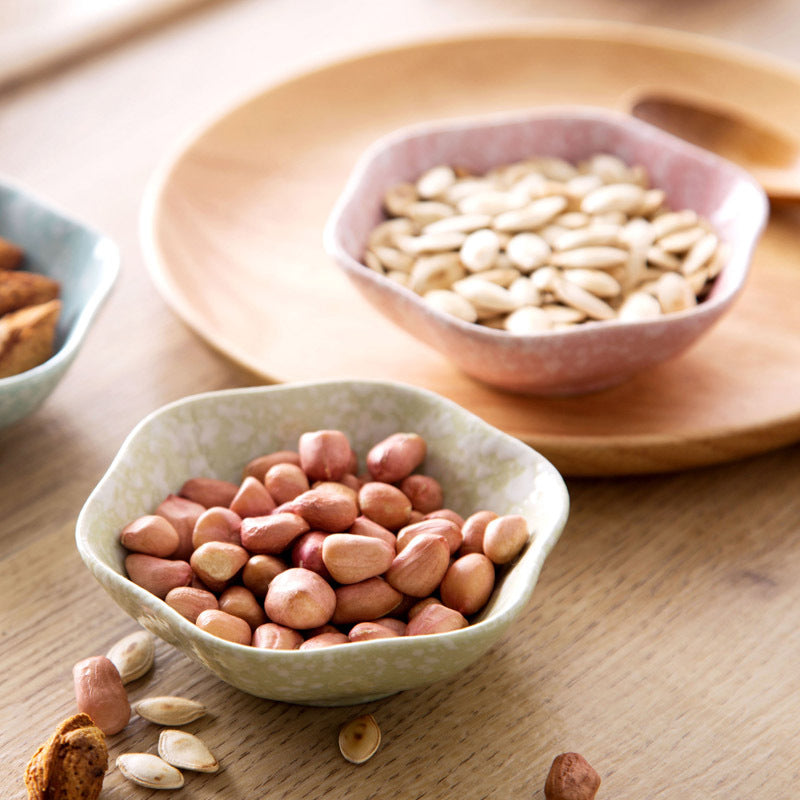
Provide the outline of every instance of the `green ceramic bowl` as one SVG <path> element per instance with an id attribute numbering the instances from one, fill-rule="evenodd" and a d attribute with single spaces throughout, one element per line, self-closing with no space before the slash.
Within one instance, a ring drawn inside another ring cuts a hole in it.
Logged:
<path id="1" fill-rule="evenodd" d="M 20 374 L 0 379 L 0 427 L 6 427 L 35 411 L 53 390 L 74 360 L 99 310 L 108 296 L 119 272 L 119 256 L 117 247 L 111 240 L 63 214 L 20 188 L 6 183 L 0 183 L 0 235 L 21 247 L 25 253 L 23 269 L 48 275 L 61 283 L 62 310 L 56 330 L 55 351 L 52 357 L 41 365 Z"/>
<path id="2" fill-rule="evenodd" d="M 230 390 L 193 396 L 167 406 L 144 419 L 128 437 L 110 468 L 85 503 L 77 523 L 77 545 L 84 562 L 113 599 L 144 627 L 176 647 L 233 686 L 259 697 L 307 705 L 352 705 L 450 678 L 487 652 L 527 604 L 544 561 L 566 523 L 569 501 L 564 482 L 554 467 L 530 447 L 492 427 L 459 406 L 428 391 L 390 382 L 332 381 Z M 422 470 L 442 482 L 446 505 L 465 516 L 479 509 L 525 514 L 535 535 L 517 560 L 508 566 L 490 602 L 475 623 L 464 629 L 442 634 L 368 641 L 309 651 L 268 651 L 230 643 L 200 630 L 160 600 L 125 578 L 119 532 L 126 523 L 152 509 L 191 476 L 212 476 L 238 482 L 245 462 L 258 455 L 280 449 L 295 449 L 301 432 L 325 428 L 340 429 L 347 433 L 362 462 L 369 447 L 395 431 L 416 431 L 426 439 L 429 453 Z"/>

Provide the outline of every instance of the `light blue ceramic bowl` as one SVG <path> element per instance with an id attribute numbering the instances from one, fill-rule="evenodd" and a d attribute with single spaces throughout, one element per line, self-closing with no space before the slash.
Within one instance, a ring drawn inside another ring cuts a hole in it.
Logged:
<path id="1" fill-rule="evenodd" d="M 431 392 L 397 383 L 370 381 L 331 381 L 221 391 L 185 398 L 151 414 L 131 432 L 110 468 L 84 505 L 77 523 L 76 540 L 83 561 L 117 604 L 139 623 L 235 687 L 259 697 L 310 705 L 356 704 L 453 677 L 490 649 L 527 605 L 545 559 L 559 537 L 567 518 L 569 502 L 565 484 L 556 469 L 534 450 L 455 404 Z M 346 432 L 363 465 L 368 447 L 395 431 L 416 431 L 426 439 L 429 451 L 422 470 L 442 482 L 446 505 L 464 516 L 480 509 L 525 515 L 534 534 L 521 555 L 505 569 L 491 600 L 472 625 L 454 632 L 359 642 L 306 651 L 265 650 L 229 642 L 202 631 L 163 602 L 125 577 L 119 531 L 131 520 L 151 511 L 190 476 L 207 476 L 239 481 L 243 466 L 255 455 L 295 447 L 302 431 L 334 427 Z"/>
<path id="2" fill-rule="evenodd" d="M 119 272 L 119 254 L 116 245 L 107 237 L 70 218 L 19 187 L 7 182 L 0 182 L 0 235 L 21 247 L 25 253 L 24 269 L 52 277 L 61 283 L 62 312 L 57 326 L 54 355 L 46 362 L 26 372 L 0 379 L 0 427 L 8 426 L 36 410 L 55 387 L 75 358 L 96 315 L 109 294 Z"/>

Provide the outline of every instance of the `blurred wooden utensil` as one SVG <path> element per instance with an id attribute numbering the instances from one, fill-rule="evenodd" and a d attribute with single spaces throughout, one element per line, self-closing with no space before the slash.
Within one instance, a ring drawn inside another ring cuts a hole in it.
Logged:
<path id="1" fill-rule="evenodd" d="M 763 120 L 746 111 L 700 95 L 676 94 L 654 90 L 639 91 L 632 96 L 627 109 L 634 116 L 729 159 L 748 170 L 761 184 L 771 200 L 786 201 L 800 201 L 800 138 L 770 121 Z"/>

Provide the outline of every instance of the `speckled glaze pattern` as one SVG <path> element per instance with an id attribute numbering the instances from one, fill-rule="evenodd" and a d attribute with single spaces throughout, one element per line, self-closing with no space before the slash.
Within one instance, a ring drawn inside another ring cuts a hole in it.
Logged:
<path id="1" fill-rule="evenodd" d="M 231 685 L 257 696 L 299 704 L 322 705 L 354 704 L 449 678 L 476 660 L 494 644 L 529 601 L 545 558 L 559 537 L 567 518 L 569 501 L 564 482 L 553 466 L 530 447 L 490 426 L 461 407 L 430 392 L 397 383 L 365 381 L 332 381 L 220 391 L 186 398 L 151 414 L 136 427 L 79 514 L 76 542 L 83 561 L 114 600 L 141 625 L 190 656 Z M 243 466 L 252 457 L 278 449 L 295 449 L 302 431 L 336 427 L 347 433 L 364 469 L 364 456 L 370 446 L 395 431 L 417 431 L 427 440 L 429 449 L 423 471 L 441 480 L 447 505 L 465 515 L 484 507 L 502 513 L 523 513 L 535 534 L 521 556 L 507 569 L 489 605 L 471 627 L 447 634 L 370 641 L 305 652 L 266 651 L 226 642 L 198 629 L 162 602 L 124 577 L 124 552 L 118 541 L 119 530 L 129 521 L 151 510 L 190 476 L 209 476 L 239 481 Z"/>
<path id="2" fill-rule="evenodd" d="M 109 295 L 119 271 L 119 255 L 117 247 L 110 239 L 61 213 L 18 187 L 3 182 L 0 186 L 0 236 L 12 241 L 25 251 L 24 269 L 48 275 L 61 283 L 62 312 L 56 330 L 55 353 L 48 361 L 21 374 L 0 379 L 0 427 L 7 427 L 36 410 L 57 385 L 75 359 L 96 315 Z"/>
<path id="3" fill-rule="evenodd" d="M 397 325 L 442 353 L 466 373 L 486 383 L 515 392 L 546 395 L 583 393 L 619 384 L 641 370 L 680 354 L 702 335 L 729 309 L 745 282 L 752 254 L 767 219 L 768 203 L 762 188 L 740 167 L 635 118 L 598 108 L 555 108 L 526 113 L 419 125 L 390 134 L 371 145 L 357 164 L 325 227 L 325 248 L 365 297 Z M 434 164 L 459 164 L 479 174 L 492 167 L 537 155 L 554 155 L 575 162 L 605 151 L 647 168 L 653 185 L 665 190 L 668 204 L 674 209 L 691 208 L 709 219 L 722 238 L 732 245 L 732 255 L 706 301 L 691 309 L 649 321 L 587 323 L 569 330 L 519 336 L 461 321 L 429 308 L 418 295 L 361 264 L 368 233 L 383 218 L 381 203 L 385 191 L 396 183 L 413 180 Z"/>

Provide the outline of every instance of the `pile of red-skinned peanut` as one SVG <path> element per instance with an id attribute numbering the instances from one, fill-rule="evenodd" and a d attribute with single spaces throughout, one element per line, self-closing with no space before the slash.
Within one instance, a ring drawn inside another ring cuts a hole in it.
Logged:
<path id="1" fill-rule="evenodd" d="M 297 448 L 260 456 L 247 463 L 240 484 L 204 476 L 189 479 L 151 513 L 128 524 L 119 536 L 128 553 L 124 563 L 130 580 L 161 598 L 176 611 L 207 632 L 233 642 L 268 649 L 308 649 L 370 639 L 444 632 L 468 626 L 468 619 L 485 605 L 494 589 L 496 565 L 507 564 L 518 555 L 531 536 L 524 516 L 480 510 L 465 518 L 443 506 L 443 491 L 437 479 L 417 472 L 428 453 L 425 440 L 416 433 L 396 433 L 371 447 L 366 457 L 367 475 L 357 476 L 358 460 L 345 433 L 335 430 L 320 430 L 301 434 Z"/>

